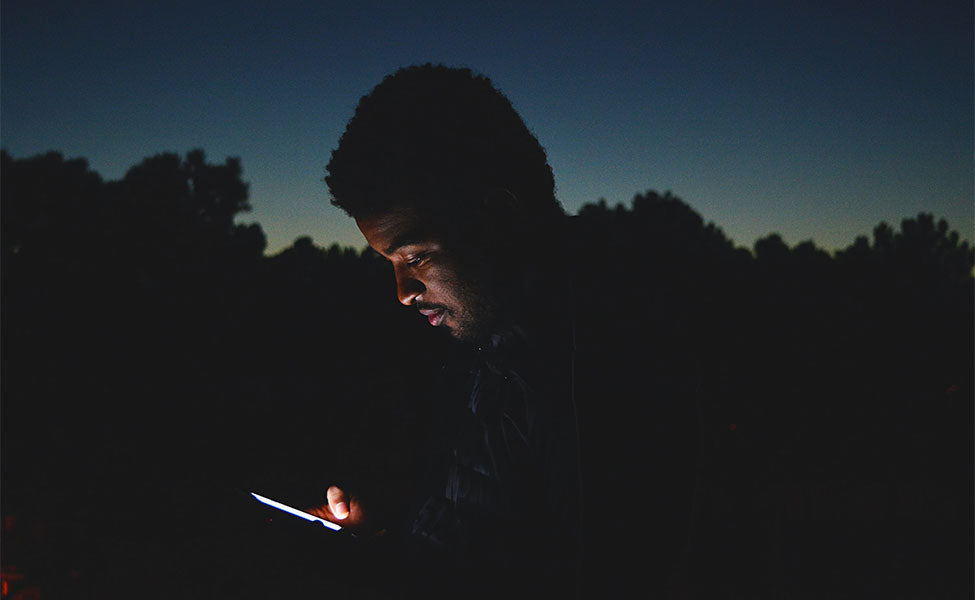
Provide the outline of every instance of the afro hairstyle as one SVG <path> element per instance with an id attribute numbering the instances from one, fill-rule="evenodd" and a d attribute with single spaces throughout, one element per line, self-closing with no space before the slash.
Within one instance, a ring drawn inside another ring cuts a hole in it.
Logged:
<path id="1" fill-rule="evenodd" d="M 487 195 L 501 191 L 516 202 L 521 216 L 538 223 L 564 213 L 555 197 L 554 180 L 545 152 L 508 100 L 488 79 L 465 68 L 428 65 L 404 67 L 389 75 L 367 95 L 361 98 L 326 168 L 326 181 L 334 204 L 354 218 L 375 216 L 407 204 L 422 216 L 441 215 L 453 220 L 466 215 Z"/>

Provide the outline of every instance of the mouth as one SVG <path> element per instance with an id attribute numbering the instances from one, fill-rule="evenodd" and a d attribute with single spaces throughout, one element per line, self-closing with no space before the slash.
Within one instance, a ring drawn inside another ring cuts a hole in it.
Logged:
<path id="1" fill-rule="evenodd" d="M 441 325 L 446 315 L 446 310 L 439 308 L 434 309 L 420 309 L 419 311 L 422 315 L 426 316 L 431 326 L 435 327 Z"/>

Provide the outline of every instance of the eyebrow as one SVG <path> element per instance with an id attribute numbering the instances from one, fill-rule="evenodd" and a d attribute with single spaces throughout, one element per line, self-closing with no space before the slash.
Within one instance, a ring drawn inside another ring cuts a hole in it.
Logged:
<path id="1" fill-rule="evenodd" d="M 384 249 L 384 254 L 389 255 L 394 253 L 404 246 L 428 242 L 430 238 L 417 230 L 413 230 L 404 233 L 394 238 L 392 242 Z"/>

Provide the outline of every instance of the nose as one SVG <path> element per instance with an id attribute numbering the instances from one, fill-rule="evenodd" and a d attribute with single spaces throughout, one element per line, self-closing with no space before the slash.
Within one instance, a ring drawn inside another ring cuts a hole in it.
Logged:
<path id="1" fill-rule="evenodd" d="M 423 283 L 406 272 L 401 268 L 394 269 L 397 287 L 397 295 L 400 302 L 407 306 L 412 305 L 425 290 Z"/>

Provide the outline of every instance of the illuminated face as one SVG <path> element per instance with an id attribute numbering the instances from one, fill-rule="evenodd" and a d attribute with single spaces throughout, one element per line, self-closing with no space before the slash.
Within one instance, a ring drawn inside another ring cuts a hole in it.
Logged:
<path id="1" fill-rule="evenodd" d="M 482 283 L 486 278 L 477 276 L 473 261 L 463 261 L 459 252 L 451 250 L 441 237 L 425 232 L 422 220 L 407 206 L 376 216 L 356 219 L 357 225 L 371 247 L 392 263 L 396 279 L 398 300 L 404 305 L 416 307 L 432 326 L 446 328 L 455 339 L 472 342 L 487 336 L 497 311 Z"/>

